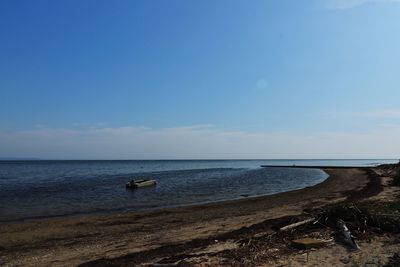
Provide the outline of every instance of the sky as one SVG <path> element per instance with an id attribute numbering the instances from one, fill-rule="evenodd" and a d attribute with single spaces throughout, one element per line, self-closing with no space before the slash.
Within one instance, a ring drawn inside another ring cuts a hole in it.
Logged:
<path id="1" fill-rule="evenodd" d="M 88 0 L 38 1 L 6 0 L 0 2 L 0 157 L 31 157 L 47 159 L 174 159 L 375 158 L 400 158 L 400 0 L 201 0 L 92 1 Z"/>

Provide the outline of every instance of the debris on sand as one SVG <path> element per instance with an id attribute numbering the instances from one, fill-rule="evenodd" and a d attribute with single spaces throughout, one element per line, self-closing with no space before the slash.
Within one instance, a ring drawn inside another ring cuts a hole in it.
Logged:
<path id="1" fill-rule="evenodd" d="M 347 227 L 343 220 L 340 219 L 337 221 L 337 225 L 340 231 L 344 238 L 344 241 L 351 246 L 352 249 L 359 250 L 360 248 L 355 241 L 355 237 L 352 235 L 350 231 Z"/>
<path id="2" fill-rule="evenodd" d="M 310 261 L 316 263 L 324 259 L 327 266 L 332 266 L 336 263 L 356 266 L 360 262 L 367 264 L 373 262 L 380 266 L 386 263 L 388 259 L 387 267 L 400 266 L 400 256 L 397 249 L 386 251 L 384 242 L 391 240 L 400 233 L 400 199 L 396 194 L 389 202 L 370 198 L 380 193 L 385 187 L 394 186 L 390 184 L 381 184 L 381 175 L 387 175 L 391 178 L 397 177 L 400 167 L 388 166 L 385 170 L 378 171 L 366 168 L 370 181 L 367 186 L 360 190 L 349 193 L 344 201 L 321 205 L 305 206 L 301 215 L 290 215 L 267 220 L 235 230 L 224 233 L 190 241 L 185 243 L 173 244 L 134 254 L 130 254 L 116 259 L 102 259 L 87 263 L 81 266 L 134 266 L 142 263 L 153 264 L 160 267 L 193 265 L 198 266 L 257 266 L 261 265 L 274 266 L 275 264 L 287 266 L 289 262 L 298 262 L 303 265 Z M 344 240 L 352 249 L 361 250 L 356 253 L 349 253 L 347 247 L 342 244 L 336 247 L 334 241 Z M 384 251 L 386 255 L 378 256 L 375 262 L 375 256 Z M 226 243 L 235 244 L 235 246 L 219 246 Z M 397 191 L 391 191 L 394 195 Z M 390 247 L 395 248 L 395 244 Z"/>
<path id="3" fill-rule="evenodd" d="M 392 257 L 389 258 L 389 262 L 385 265 L 383 266 L 386 267 L 396 267 L 400 266 L 400 255 L 399 253 L 395 253 Z"/>
<path id="4" fill-rule="evenodd" d="M 292 240 L 292 245 L 297 248 L 302 249 L 320 248 L 325 246 L 333 241 L 333 239 L 325 240 L 313 238 L 302 238 L 300 239 Z"/>
<path id="5" fill-rule="evenodd" d="M 300 221 L 301 222 L 294 223 L 280 228 L 279 231 L 285 231 L 290 230 L 299 226 L 307 224 L 315 221 L 315 219 L 313 218 L 308 218 L 308 219 Z"/>

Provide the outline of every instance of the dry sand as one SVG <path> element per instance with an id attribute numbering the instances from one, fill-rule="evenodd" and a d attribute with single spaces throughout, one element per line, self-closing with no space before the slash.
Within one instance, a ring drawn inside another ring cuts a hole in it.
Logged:
<path id="1" fill-rule="evenodd" d="M 324 169 L 330 176 L 327 180 L 313 187 L 262 197 L 244 199 L 203 205 L 151 211 L 97 216 L 66 217 L 49 219 L 20 223 L 0 224 L 0 265 L 9 266 L 72 266 L 102 258 L 114 259 L 105 263 L 119 265 L 131 265 L 154 262 L 168 255 L 179 253 L 188 249 L 194 250 L 202 250 L 217 251 L 237 246 L 236 242 L 228 241 L 210 247 L 210 241 L 225 236 L 226 240 L 233 237 L 245 227 L 258 224 L 268 230 L 268 225 L 278 218 L 302 214 L 303 210 L 349 199 L 353 200 L 378 194 L 381 191 L 379 181 L 370 175 L 371 170 L 358 168 L 345 168 L 341 169 Z M 98 261 L 97 265 L 106 262 Z"/>

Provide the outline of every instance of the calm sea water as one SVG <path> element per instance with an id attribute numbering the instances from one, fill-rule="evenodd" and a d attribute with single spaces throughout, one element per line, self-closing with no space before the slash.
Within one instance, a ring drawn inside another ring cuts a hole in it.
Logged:
<path id="1" fill-rule="evenodd" d="M 317 169 L 259 168 L 262 164 L 279 165 L 315 165 L 368 166 L 384 163 L 397 162 L 394 160 L 186 160 L 182 161 L 0 161 L 0 222 L 9 221 L 86 213 L 100 213 L 116 211 L 127 211 L 149 209 L 203 203 L 270 194 L 302 188 L 316 184 L 327 178 L 327 174 Z M 158 186 L 131 191 L 125 189 L 125 183 L 132 178 L 152 178 L 158 180 Z"/>

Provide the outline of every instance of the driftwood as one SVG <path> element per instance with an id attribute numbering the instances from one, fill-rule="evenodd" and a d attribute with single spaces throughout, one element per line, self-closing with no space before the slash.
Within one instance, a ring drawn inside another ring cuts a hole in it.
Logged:
<path id="1" fill-rule="evenodd" d="M 337 225 L 342 234 L 344 238 L 344 241 L 350 245 L 353 249 L 357 250 L 361 249 L 360 248 L 355 241 L 353 236 L 350 231 L 347 227 L 345 223 L 340 218 L 337 222 Z"/>
<path id="2" fill-rule="evenodd" d="M 279 231 L 285 231 L 295 228 L 299 226 L 313 222 L 316 219 L 312 218 L 310 218 L 299 222 L 288 225 L 280 228 Z"/>
<path id="3" fill-rule="evenodd" d="M 297 240 L 292 240 L 292 245 L 295 247 L 302 249 L 319 248 L 325 246 L 330 243 L 334 239 L 327 240 L 312 238 L 311 238 L 305 237 L 307 238 L 295 239 Z"/>

